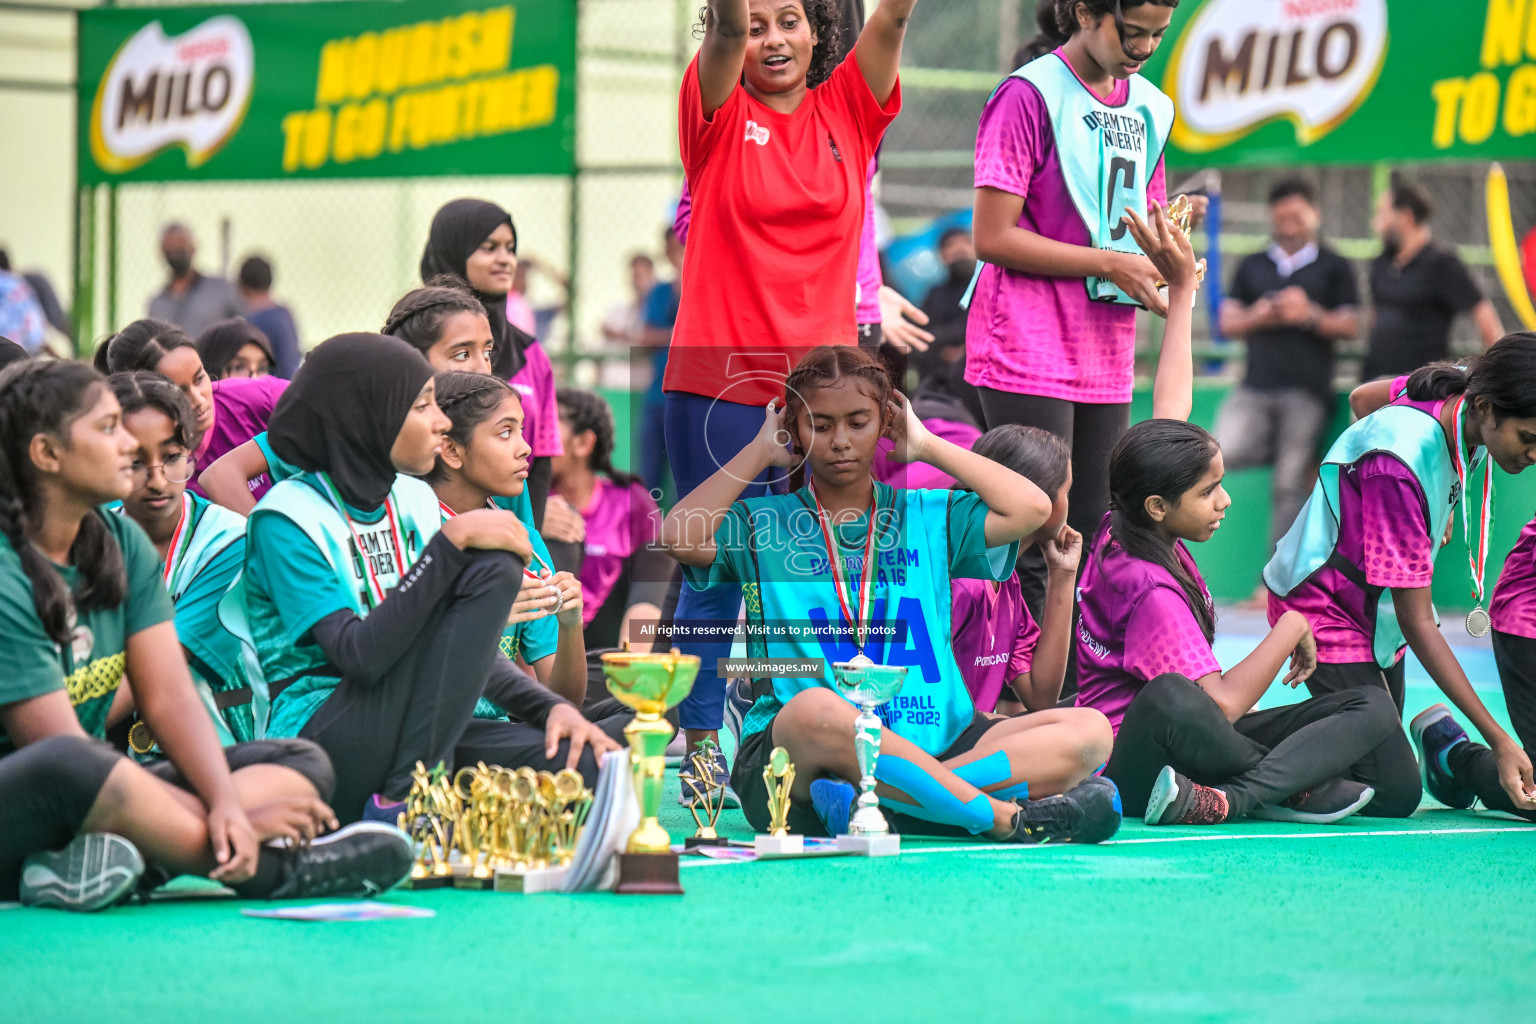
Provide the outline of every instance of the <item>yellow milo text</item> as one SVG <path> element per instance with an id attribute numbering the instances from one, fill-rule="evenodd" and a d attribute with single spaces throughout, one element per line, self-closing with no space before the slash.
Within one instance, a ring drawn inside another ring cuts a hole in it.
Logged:
<path id="1" fill-rule="evenodd" d="M 1475 146 L 1487 141 L 1500 127 L 1510 137 L 1521 137 L 1536 132 L 1536 0 L 1488 0 L 1480 58 L 1481 70 L 1467 76 L 1447 78 L 1434 83 L 1431 90 L 1436 111 L 1432 131 L 1432 144 L 1440 150 L 1458 143 Z M 1511 69 L 1501 80 L 1501 73 L 1507 68 Z"/>
<path id="2" fill-rule="evenodd" d="M 505 6 L 328 41 L 321 51 L 314 109 L 290 112 L 282 121 L 284 172 L 313 171 L 330 163 L 345 164 L 378 156 L 546 126 L 556 120 L 559 68 L 549 64 L 510 71 L 516 9 Z"/>

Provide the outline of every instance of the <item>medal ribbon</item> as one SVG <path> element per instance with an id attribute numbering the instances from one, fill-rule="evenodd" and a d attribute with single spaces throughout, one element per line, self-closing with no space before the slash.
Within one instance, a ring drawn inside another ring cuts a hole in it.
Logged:
<path id="1" fill-rule="evenodd" d="M 439 507 L 441 512 L 445 519 L 456 518 L 458 514 L 444 502 L 440 498 Z M 532 559 L 551 575 L 555 574 L 553 569 L 538 555 L 537 551 L 531 550 Z M 523 572 L 527 578 L 543 583 L 545 578 L 525 567 Z M 493 502 L 488 501 L 486 507 L 495 511 L 501 511 Z"/>
<path id="2" fill-rule="evenodd" d="M 372 607 L 376 607 L 383 602 L 385 596 L 382 587 L 373 571 L 367 554 L 362 545 L 353 521 L 347 512 L 346 507 L 328 476 L 322 472 L 316 474 L 325 489 L 328 498 L 346 523 L 364 572 Z M 404 574 L 403 560 L 405 547 L 394 508 L 393 496 L 386 497 L 385 510 L 395 548 L 394 558 L 398 574 L 403 580 Z"/>
<path id="3" fill-rule="evenodd" d="M 184 491 L 181 506 L 181 515 L 169 546 L 164 571 L 164 582 L 168 590 L 172 590 L 172 585 L 191 542 L 193 531 L 190 521 L 193 517 L 193 503 L 190 495 Z"/>
<path id="4" fill-rule="evenodd" d="M 1462 515 L 1474 596 L 1479 607 L 1483 604 L 1485 588 L 1485 573 L 1489 546 L 1492 500 L 1492 467 L 1488 463 L 1486 450 L 1482 449 L 1482 457 L 1472 459 L 1468 465 L 1464 437 L 1465 395 L 1458 399 L 1453 414 L 1456 426 L 1456 438 L 1453 456 L 1453 461 L 1461 487 Z M 1470 527 L 1470 502 L 1469 477 L 1481 462 L 1484 469 L 1484 477 L 1480 536 L 1474 546 Z"/>
<path id="5" fill-rule="evenodd" d="M 818 521 L 828 550 L 833 578 L 840 609 L 845 620 L 853 631 L 857 651 L 862 654 L 866 644 L 874 574 L 873 555 L 877 536 L 878 486 L 873 487 L 857 600 L 857 618 L 847 599 L 847 587 L 844 581 L 840 559 L 841 545 L 830 523 L 830 517 L 821 504 L 812 483 L 809 487 L 818 515 Z"/>

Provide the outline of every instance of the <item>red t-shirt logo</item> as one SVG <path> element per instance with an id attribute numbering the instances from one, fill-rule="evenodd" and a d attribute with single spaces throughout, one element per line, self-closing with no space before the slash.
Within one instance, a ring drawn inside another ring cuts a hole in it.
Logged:
<path id="1" fill-rule="evenodd" d="M 769 143 L 771 135 L 769 128 L 749 119 L 746 123 L 744 141 L 756 143 L 760 146 L 765 146 Z"/>

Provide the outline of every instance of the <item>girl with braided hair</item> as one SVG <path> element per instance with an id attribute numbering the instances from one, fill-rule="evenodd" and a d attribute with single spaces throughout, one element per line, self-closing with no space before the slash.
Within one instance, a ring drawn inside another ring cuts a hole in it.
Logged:
<path id="1" fill-rule="evenodd" d="M 676 506 L 663 524 L 663 543 L 681 563 L 690 586 L 731 578 L 746 588 L 749 655 L 826 663 L 867 661 L 908 668 L 902 692 L 881 710 L 887 724 L 877 768 L 877 794 L 901 831 L 946 835 L 987 835 L 1007 842 L 1103 841 L 1119 828 L 1119 801 L 1113 784 L 1091 775 L 1109 753 L 1109 727 L 1099 713 L 994 720 L 976 711 L 950 647 L 952 578 L 1006 579 L 1012 572 L 1020 541 L 1036 533 L 1052 515 L 1052 500 L 1023 475 L 930 434 L 895 390 L 877 358 L 856 346 L 824 346 L 811 351 L 787 379 L 783 411 L 770 401 L 756 440 Z M 763 769 L 773 748 L 784 746 L 797 766 L 791 827 L 796 833 L 837 835 L 846 832 L 859 770 L 854 740 L 856 709 L 839 695 L 826 668 L 805 678 L 756 679 L 731 779 L 750 823 L 762 831 L 769 819 Z M 964 490 L 900 490 L 874 481 L 870 465 L 881 437 L 892 439 L 898 461 L 927 461 L 954 477 Z M 739 499 L 744 484 L 770 465 L 793 470 L 809 480 L 796 493 Z"/>
<path id="2" fill-rule="evenodd" d="M 508 507 L 525 491 L 531 449 L 523 435 L 523 410 L 520 396 L 508 383 L 488 374 L 442 373 L 435 377 L 439 406 L 451 422 L 428 482 L 433 486 L 444 522 L 472 509 Z M 586 654 L 582 635 L 583 587 L 571 572 L 551 572 L 549 550 L 537 529 L 526 527 L 534 555 L 500 641 L 501 651 L 512 661 L 529 667 L 537 680 L 579 707 L 587 697 Z M 503 714 L 483 701 L 477 714 L 491 710 L 490 718 Z"/>
<path id="3" fill-rule="evenodd" d="M 585 555 L 580 573 L 585 599 L 584 617 L 587 649 L 616 648 L 626 639 L 637 649 L 646 650 L 655 638 L 636 635 L 630 630 L 631 621 L 658 623 L 674 567 L 659 542 L 660 512 L 655 499 L 638 478 L 613 467 L 616 428 L 612 410 L 602 397 L 590 391 L 564 387 L 557 392 L 564 454 L 554 460 L 554 488 L 582 517 L 586 525 Z"/>
<path id="4" fill-rule="evenodd" d="M 490 374 L 494 339 L 483 305 L 460 279 L 447 275 L 434 278 L 428 286 L 410 291 L 393 306 L 381 333 L 401 338 L 427 357 L 435 372 L 459 371 Z M 205 469 L 199 481 L 204 492 L 215 502 L 245 516 L 272 485 L 294 475 L 297 470 L 276 456 L 264 431 Z"/>
<path id="5" fill-rule="evenodd" d="M 334 782 L 330 761 L 316 745 L 298 740 L 245 743 L 222 749 L 197 697 L 178 638 L 157 552 L 135 521 L 100 509 L 132 492 L 137 438 L 124 428 L 120 404 L 105 380 L 87 366 L 69 362 L 29 362 L 0 373 L 0 636 L 0 864 L 0 898 L 76 909 L 99 909 L 130 892 L 149 862 L 159 876 L 195 872 L 226 882 L 248 897 L 361 894 L 397 884 L 410 869 L 410 842 L 396 829 L 344 830 L 309 847 L 300 844 L 337 825 L 327 800 Z M 100 742 L 118 690 L 131 678 L 140 712 L 168 758 L 139 768 Z M 279 836 L 295 841 L 281 850 L 260 845 Z M 69 842 L 62 854 L 44 853 Z"/>
<path id="6" fill-rule="evenodd" d="M 163 321 L 144 319 L 131 323 L 97 348 L 94 365 L 103 375 L 142 371 L 154 372 L 174 383 L 183 392 L 192 408 L 196 427 L 202 439 L 192 455 L 196 465 L 208 467 L 264 432 L 270 415 L 289 382 L 275 376 L 214 378 L 205 367 L 198 347 L 180 328 Z M 200 481 L 195 479 L 188 484 L 193 493 L 205 494 Z M 248 506 L 233 510 L 244 513 Z"/>

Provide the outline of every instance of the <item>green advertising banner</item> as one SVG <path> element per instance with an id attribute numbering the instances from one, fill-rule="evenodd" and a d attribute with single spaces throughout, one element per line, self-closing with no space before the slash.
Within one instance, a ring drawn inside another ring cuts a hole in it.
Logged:
<path id="1" fill-rule="evenodd" d="M 1353 163 L 1419 160 L 1536 158 L 1536 0 L 1184 0 L 1177 9 L 1167 40 L 1143 73 L 1176 101 L 1178 118 L 1167 153 L 1168 163 L 1206 166 Z"/>
<path id="2" fill-rule="evenodd" d="M 574 169 L 575 131 L 576 0 L 355 0 L 348 2 L 250 4 L 231 6 L 95 9 L 79 13 L 78 171 L 80 183 L 428 176 L 471 174 L 570 174 Z"/>

